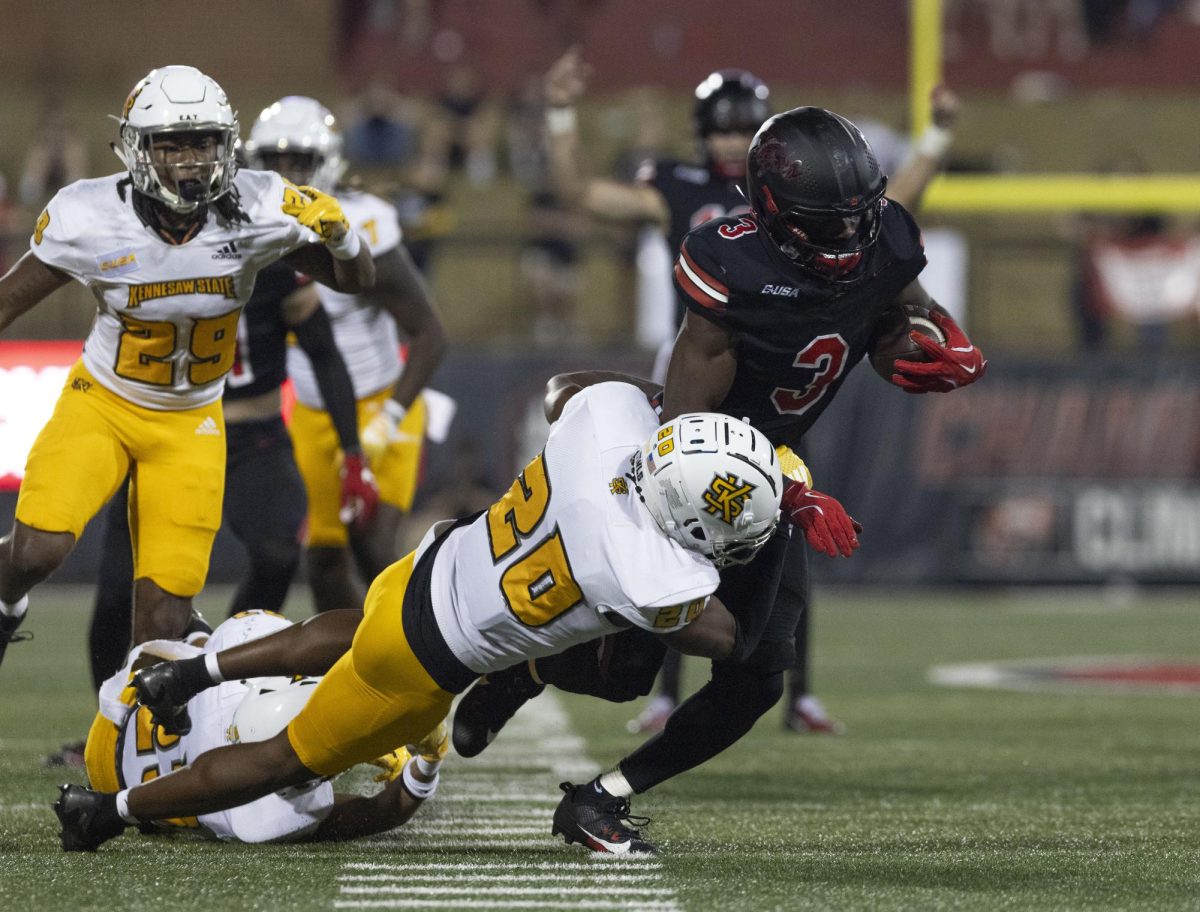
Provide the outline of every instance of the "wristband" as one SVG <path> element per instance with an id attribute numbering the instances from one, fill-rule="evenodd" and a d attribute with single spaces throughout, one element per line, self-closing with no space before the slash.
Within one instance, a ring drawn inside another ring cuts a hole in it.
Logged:
<path id="1" fill-rule="evenodd" d="M 571 106 L 564 106 L 560 107 L 551 107 L 546 110 L 545 117 L 547 131 L 552 135 L 561 135 L 573 132 L 577 129 L 577 117 L 575 108 Z"/>
<path id="2" fill-rule="evenodd" d="M 946 154 L 954 138 L 952 131 L 934 124 L 930 124 L 916 141 L 914 150 L 920 155 L 934 159 L 940 159 Z"/>
<path id="3" fill-rule="evenodd" d="M 341 239 L 335 243 L 326 243 L 327 248 L 336 259 L 343 260 L 353 260 L 358 256 L 361 248 L 361 242 L 357 233 L 352 230 L 347 230 Z"/>
<path id="4" fill-rule="evenodd" d="M 394 421 L 397 425 L 402 422 L 407 413 L 407 409 L 400 403 L 396 400 L 390 398 L 385 400 L 382 406 L 382 410 L 388 414 Z"/>

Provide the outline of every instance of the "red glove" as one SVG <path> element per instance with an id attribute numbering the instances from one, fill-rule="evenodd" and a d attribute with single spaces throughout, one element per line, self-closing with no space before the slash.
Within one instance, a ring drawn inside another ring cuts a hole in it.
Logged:
<path id="1" fill-rule="evenodd" d="M 379 504 L 379 492 L 373 475 L 368 466 L 362 453 L 348 453 L 344 457 L 340 472 L 342 482 L 339 518 L 345 525 L 352 525 L 357 531 L 363 531 L 372 523 Z"/>
<path id="2" fill-rule="evenodd" d="M 849 557 L 860 545 L 856 534 L 862 531 L 862 525 L 851 518 L 840 503 L 831 496 L 814 491 L 804 484 L 797 482 L 786 482 L 781 501 L 782 514 L 803 531 L 811 547 L 832 557 L 839 555 Z"/>
<path id="3" fill-rule="evenodd" d="M 945 334 L 947 342 L 943 345 L 932 338 L 916 331 L 908 335 L 930 358 L 931 362 L 895 361 L 891 382 L 910 393 L 948 392 L 976 381 L 986 372 L 987 361 L 950 316 L 934 309 L 929 317 Z"/>

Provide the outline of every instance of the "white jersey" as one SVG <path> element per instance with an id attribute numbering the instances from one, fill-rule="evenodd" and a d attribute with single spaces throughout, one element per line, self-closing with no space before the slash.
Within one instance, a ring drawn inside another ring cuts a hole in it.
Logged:
<path id="1" fill-rule="evenodd" d="M 532 461 L 507 495 L 476 521 L 450 533 L 435 556 L 431 582 L 432 610 L 445 643 L 463 665 L 479 674 L 503 668 L 522 660 L 558 653 L 567 647 L 634 625 L 659 634 L 678 630 L 700 613 L 720 579 L 711 561 L 669 539 L 640 502 L 629 477 L 631 458 L 659 425 L 643 393 L 627 383 L 601 383 L 576 393 L 552 428 L 544 451 Z"/>
<path id="2" fill-rule="evenodd" d="M 131 787 L 166 774 L 195 760 L 199 755 L 230 743 L 234 713 L 249 689 L 249 681 L 227 681 L 194 697 L 187 705 L 193 728 L 184 737 L 164 736 L 161 728 L 151 725 L 150 710 L 125 704 L 119 696 L 128 686 L 131 664 L 144 651 L 179 659 L 222 650 L 290 626 L 288 620 L 268 612 L 249 611 L 222 622 L 202 649 L 173 641 L 154 641 L 135 648 L 124 668 L 102 685 L 100 696 L 101 714 L 118 724 L 122 731 L 117 743 L 117 767 L 122 787 Z M 200 816 L 194 820 L 171 820 L 164 823 L 181 826 L 197 825 L 219 839 L 251 843 L 295 840 L 313 832 L 334 804 L 333 785 L 325 780 L 304 787 L 271 794 L 237 807 Z"/>
<path id="3" fill-rule="evenodd" d="M 339 292 L 319 284 L 317 288 L 323 306 L 330 318 L 335 341 L 350 374 L 356 398 L 360 399 L 392 386 L 400 376 L 403 364 L 400 356 L 398 328 L 390 313 L 358 296 Z M 396 208 L 373 194 L 345 190 L 337 196 L 349 223 L 375 258 L 396 248 L 402 239 Z M 291 345 L 288 351 L 287 368 L 294 385 L 297 399 L 308 407 L 321 410 L 325 408 L 309 357 L 297 345 Z"/>
<path id="4" fill-rule="evenodd" d="M 84 345 L 83 364 L 102 385 L 135 404 L 154 409 L 189 409 L 215 402 L 222 394 L 224 377 L 235 361 L 238 319 L 260 269 L 306 243 L 320 239 L 282 211 L 285 183 L 273 172 L 239 171 L 234 181 L 249 222 L 226 226 L 210 206 L 207 221 L 195 237 L 180 246 L 168 243 L 141 222 L 132 205 L 133 191 L 126 185 L 123 200 L 117 188 L 125 173 L 75 182 L 58 192 L 38 219 L 30 246 L 37 259 L 70 275 L 90 289 L 97 300 L 98 314 Z"/>

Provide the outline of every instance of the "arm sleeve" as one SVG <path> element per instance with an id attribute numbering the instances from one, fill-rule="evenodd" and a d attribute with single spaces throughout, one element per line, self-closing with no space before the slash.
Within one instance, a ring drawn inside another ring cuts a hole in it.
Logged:
<path id="1" fill-rule="evenodd" d="M 689 308 L 718 323 L 726 313 L 729 302 L 729 288 L 724 279 L 724 271 L 717 260 L 708 251 L 701 237 L 694 232 L 684 238 L 674 269 L 674 284 L 679 295 Z"/>
<path id="2" fill-rule="evenodd" d="M 297 341 L 310 360 L 321 395 L 334 425 L 343 451 L 359 450 L 356 402 L 353 385 L 344 361 L 336 346 L 329 317 L 323 307 L 318 307 L 308 319 L 293 328 Z"/>

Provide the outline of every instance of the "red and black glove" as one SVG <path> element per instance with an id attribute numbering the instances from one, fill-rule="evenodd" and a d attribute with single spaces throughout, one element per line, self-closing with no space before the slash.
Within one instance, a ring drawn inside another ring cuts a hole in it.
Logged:
<path id="1" fill-rule="evenodd" d="M 341 499 L 339 518 L 344 524 L 353 526 L 357 531 L 363 531 L 371 525 L 379 505 L 379 493 L 373 474 L 367 465 L 364 455 L 360 452 L 345 454 L 341 468 Z"/>
<path id="2" fill-rule="evenodd" d="M 944 345 L 930 337 L 915 331 L 909 334 L 911 340 L 929 356 L 930 362 L 919 362 L 904 360 L 895 361 L 891 383 L 910 393 L 948 392 L 977 381 L 986 372 L 987 362 L 980 350 L 972 344 L 963 331 L 949 315 L 934 309 L 929 318 L 945 333 L 946 341 Z"/>
<path id="3" fill-rule="evenodd" d="M 856 534 L 862 532 L 862 526 L 849 515 L 841 504 L 831 496 L 817 492 L 800 482 L 786 482 L 781 501 L 781 509 L 784 516 L 803 531 L 810 546 L 831 557 L 842 556 L 849 557 L 860 545 Z"/>

